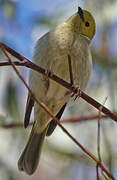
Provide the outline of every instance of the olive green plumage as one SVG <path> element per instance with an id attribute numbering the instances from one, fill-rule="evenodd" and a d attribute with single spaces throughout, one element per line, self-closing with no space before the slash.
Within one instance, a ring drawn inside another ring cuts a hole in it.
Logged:
<path id="1" fill-rule="evenodd" d="M 74 85 L 79 85 L 82 91 L 86 88 L 91 73 L 92 65 L 92 59 L 89 45 L 95 33 L 95 22 L 93 16 L 87 11 L 83 10 L 79 8 L 77 13 L 76 13 L 71 17 L 64 23 L 57 26 L 49 32 L 39 39 L 36 45 L 34 53 L 33 62 L 42 67 L 50 71 L 65 80 L 69 82 L 70 80 L 68 61 L 68 54 L 71 58 L 71 62 L 72 66 L 73 76 Z M 18 162 L 19 169 L 24 171 L 29 174 L 32 174 L 36 170 L 40 156 L 45 135 L 47 134 L 50 135 L 53 131 L 56 126 L 50 117 L 45 110 L 40 107 L 37 103 L 33 101 L 29 93 L 27 102 L 25 120 L 25 126 L 28 126 L 30 114 L 34 104 L 34 123 L 28 143 L 23 152 Z M 35 95 L 39 99 L 48 106 L 55 116 L 58 114 L 60 119 L 66 105 L 70 98 L 70 94 L 67 89 L 58 84 L 54 81 L 49 79 L 43 75 L 31 70 L 30 73 L 29 84 L 32 91 Z M 49 132 L 47 132 L 49 126 Z"/>

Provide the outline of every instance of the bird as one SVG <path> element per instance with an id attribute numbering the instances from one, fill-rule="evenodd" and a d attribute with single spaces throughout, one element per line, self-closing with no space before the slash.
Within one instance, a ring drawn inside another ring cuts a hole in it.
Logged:
<path id="1" fill-rule="evenodd" d="M 78 6 L 78 10 L 67 20 L 63 23 L 56 26 L 39 39 L 36 44 L 34 51 L 33 62 L 43 68 L 48 72 L 54 73 L 57 76 L 70 83 L 70 73 L 69 71 L 68 56 L 71 60 L 71 64 L 73 79 L 73 85 L 75 86 L 79 85 L 81 90 L 85 90 L 89 80 L 92 68 L 92 58 L 90 48 L 90 43 L 93 38 L 95 34 L 95 30 L 96 26 L 94 18 L 90 12 L 79 7 Z M 25 128 L 28 126 L 33 106 L 34 108 L 34 121 L 30 135 L 27 144 L 24 149 L 18 161 L 18 167 L 20 171 L 23 171 L 29 175 L 32 175 L 36 170 L 39 162 L 42 149 L 44 142 L 45 136 L 50 136 L 53 132 L 56 127 L 56 123 L 44 109 L 36 102 L 34 100 L 30 92 L 29 91 L 26 106 L 26 110 L 25 114 L 24 123 Z M 30 70 L 29 81 L 29 86 L 31 90 L 35 97 L 43 102 L 51 111 L 56 118 L 60 119 L 71 97 L 71 93 L 67 89 L 56 82 L 50 79 L 45 75 L 40 74 L 34 70 Z"/>

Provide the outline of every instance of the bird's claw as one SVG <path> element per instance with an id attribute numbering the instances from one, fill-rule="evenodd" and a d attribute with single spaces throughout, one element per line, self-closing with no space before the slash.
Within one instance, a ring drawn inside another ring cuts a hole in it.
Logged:
<path id="1" fill-rule="evenodd" d="M 71 97 L 74 97 L 74 102 L 79 96 L 80 98 L 81 94 L 80 86 L 79 85 L 75 87 L 75 91 L 73 93 L 72 91 Z"/>
<path id="2" fill-rule="evenodd" d="M 48 69 L 46 69 L 45 72 L 46 76 L 48 77 L 52 76 L 52 72 Z"/>

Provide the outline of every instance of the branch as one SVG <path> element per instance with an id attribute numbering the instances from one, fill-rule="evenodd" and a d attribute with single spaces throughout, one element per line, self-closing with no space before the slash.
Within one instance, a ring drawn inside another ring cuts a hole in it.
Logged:
<path id="1" fill-rule="evenodd" d="M 5 129 L 17 128 L 21 128 L 25 126 L 24 125 L 23 123 L 8 123 L 0 125 L 0 127 L 4 128 Z M 31 126 L 33 123 L 28 124 Z"/>
<path id="2" fill-rule="evenodd" d="M 72 67 L 71 62 L 71 58 L 69 54 L 68 56 L 68 62 L 69 68 L 70 80 L 70 84 L 73 85 L 74 85 L 73 78 Z"/>
<path id="3" fill-rule="evenodd" d="M 98 102 L 94 100 L 94 99 L 90 97 L 82 91 L 73 86 L 71 86 L 71 84 L 58 77 L 50 72 L 51 73 L 46 73 L 48 72 L 44 69 L 38 66 L 32 62 L 30 61 L 26 58 L 15 51 L 4 44 L 2 43 L 0 43 L 0 47 L 3 49 L 4 49 L 10 53 L 12 55 L 17 58 L 21 61 L 22 61 L 21 65 L 22 67 L 22 65 L 32 69 L 47 76 L 49 78 L 55 81 L 63 86 L 75 94 L 77 94 L 79 90 L 80 92 L 80 97 L 86 101 L 97 109 L 99 110 L 101 106 L 102 110 L 102 112 L 108 116 L 109 117 L 116 122 L 117 122 L 117 115 L 111 111 L 107 108 L 102 105 Z M 10 63 L 10 61 L 8 65 L 12 65 Z M 15 61 L 16 65 L 18 64 Z"/>
<path id="4" fill-rule="evenodd" d="M 69 122 L 74 123 L 78 123 L 83 121 L 96 120 L 100 117 L 99 116 L 98 114 L 93 114 L 89 115 L 85 114 L 87 115 L 75 116 L 74 116 L 66 118 L 61 119 L 61 122 L 64 123 L 71 123 Z M 102 114 L 101 119 L 105 119 L 109 117 L 105 115 L 103 115 Z"/>
<path id="5" fill-rule="evenodd" d="M 91 114 L 93 115 L 89 115 L 77 116 L 71 116 L 73 117 L 64 118 L 59 121 L 62 123 L 79 123 L 83 121 L 96 120 L 99 118 L 99 115 L 95 114 Z M 7 129 L 12 128 L 20 128 L 24 127 L 24 124 L 22 122 L 16 123 L 12 122 L 14 123 L 11 123 L 1 124 L 0 127 Z M 103 114 L 101 118 L 105 118 L 104 119 L 108 117 L 104 115 Z M 29 123 L 29 127 L 30 126 L 34 123 L 31 123 L 33 122 Z"/>
<path id="6" fill-rule="evenodd" d="M 99 114 L 98 122 L 97 133 L 97 151 L 98 157 L 100 161 L 101 162 L 102 162 L 100 148 L 100 126 L 101 112 L 101 106 L 98 114 Z M 98 163 L 96 167 L 97 175 L 97 180 L 99 180 L 99 167 Z"/>
<path id="7" fill-rule="evenodd" d="M 45 104 L 35 97 L 31 90 L 27 84 L 22 76 L 17 69 L 15 65 L 9 57 L 7 53 L 2 46 L 2 49 L 4 53 L 8 60 L 8 61 L 12 66 L 14 70 L 23 83 L 31 94 L 34 100 L 52 117 L 52 119 L 54 119 L 59 126 L 74 142 L 77 146 L 81 148 L 83 152 L 84 152 L 95 161 L 108 176 L 109 177 L 113 179 L 114 180 L 116 179 L 113 176 L 103 164 L 91 153 L 85 148 L 71 135 L 60 123 L 56 117 L 55 118 L 53 114 Z"/>
<path id="8" fill-rule="evenodd" d="M 17 66 L 26 66 L 26 62 L 25 61 L 19 62 L 15 61 L 14 64 Z M 8 62 L 0 62 L 0 66 L 10 66 L 12 65 Z"/>

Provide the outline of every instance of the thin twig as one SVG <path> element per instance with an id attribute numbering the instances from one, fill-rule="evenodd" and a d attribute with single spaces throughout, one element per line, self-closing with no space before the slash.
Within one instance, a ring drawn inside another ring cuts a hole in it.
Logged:
<path id="1" fill-rule="evenodd" d="M 61 119 L 60 122 L 63 123 L 77 123 L 85 121 L 94 120 L 95 120 L 100 117 L 98 116 L 100 115 L 94 114 L 90 115 L 88 115 L 78 116 L 74 117 L 74 116 L 66 118 Z M 0 127 L 3 128 L 7 129 L 14 128 L 20 128 L 24 127 L 24 124 L 21 122 L 15 123 L 17 122 L 15 122 L 11 123 L 1 124 Z M 105 118 L 104 119 L 108 117 L 104 115 L 103 114 L 101 118 Z M 30 122 L 32 123 L 29 123 L 29 127 L 30 126 L 34 123 Z"/>
<path id="2" fill-rule="evenodd" d="M 20 62 L 14 61 L 14 64 L 17 66 L 26 66 L 26 62 L 24 61 Z M 0 62 L 0 66 L 10 66 L 12 65 L 8 62 Z"/>
<path id="3" fill-rule="evenodd" d="M 97 136 L 97 151 L 98 157 L 101 163 L 102 161 L 101 157 L 100 144 L 100 138 L 101 140 L 100 132 L 100 128 L 101 126 L 100 121 L 102 116 L 101 111 L 102 113 L 102 105 L 99 109 L 99 113 L 97 114 L 99 114 L 98 121 Z M 97 169 L 96 167 L 97 171 L 97 180 L 99 177 L 99 166 L 97 163 Z M 103 104 L 104 105 L 107 99 L 107 96 Z M 102 173 L 104 176 L 103 172 Z"/>
<path id="4" fill-rule="evenodd" d="M 14 70 L 18 76 L 24 84 L 28 90 L 31 94 L 34 100 L 44 109 L 45 109 L 45 110 L 56 122 L 59 126 L 75 143 L 76 144 L 80 147 L 83 151 L 84 152 L 89 156 L 96 162 L 98 163 L 101 168 L 108 176 L 112 178 L 112 180 L 116 180 L 115 179 L 113 176 L 103 164 L 91 153 L 85 148 L 71 135 L 60 123 L 53 115 L 52 113 L 47 106 L 38 99 L 36 98 L 27 84 L 24 79 L 15 66 L 15 65 L 9 57 L 6 51 L 2 48 L 3 51 L 9 62 L 9 64 L 10 62 Z"/>
<path id="5" fill-rule="evenodd" d="M 90 114 L 92 115 L 85 114 L 87 115 L 75 116 L 69 117 L 61 119 L 61 122 L 64 123 L 77 123 L 85 121 L 96 120 L 100 117 L 99 116 L 98 114 Z M 109 117 L 105 115 L 102 115 L 101 119 L 105 119 Z"/>
<path id="6" fill-rule="evenodd" d="M 4 44 L 2 43 L 0 43 L 0 47 L 5 49 L 6 50 L 12 55 L 20 60 L 25 62 L 25 66 L 34 70 L 38 72 L 48 76 L 51 79 L 55 81 L 71 91 L 71 92 L 76 93 L 78 93 L 78 89 L 77 89 L 73 86 L 71 86 L 71 84 L 67 82 L 62 79 L 51 73 L 47 74 L 47 71 L 44 69 L 38 66 L 30 61 L 26 58 L 15 51 Z M 102 105 L 86 94 L 84 92 L 80 91 L 80 97 L 82 98 L 97 109 L 100 110 L 98 109 L 102 106 L 102 112 L 108 116 L 113 120 L 116 122 L 117 122 L 117 115 Z"/>
<path id="7" fill-rule="evenodd" d="M 110 172 L 112 172 L 112 165 L 113 165 L 113 154 L 111 150 L 112 150 L 112 146 L 111 143 L 110 144 L 106 134 L 105 129 L 104 127 L 102 127 L 103 128 L 103 137 L 104 137 L 104 141 L 105 141 L 106 149 L 107 149 L 107 153 L 108 153 L 108 159 L 107 159 L 107 162 Z M 113 130 L 113 129 L 110 129 Z M 111 127 L 112 128 L 112 127 Z"/>
<path id="8" fill-rule="evenodd" d="M 101 162 L 102 162 L 101 158 L 100 147 L 100 123 L 101 115 L 101 111 L 102 107 L 100 107 L 99 112 L 98 124 L 97 133 L 97 151 L 98 157 L 100 161 Z M 97 175 L 97 180 L 99 180 L 99 167 L 98 163 L 96 167 Z"/>
<path id="9" fill-rule="evenodd" d="M 72 69 L 71 58 L 69 54 L 68 56 L 68 63 L 69 67 L 70 79 L 70 84 L 73 85 L 74 85 L 73 78 L 73 74 Z"/>
<path id="10" fill-rule="evenodd" d="M 97 151 L 99 160 L 101 161 L 101 157 L 100 146 L 100 126 L 101 112 L 101 106 L 99 112 L 98 124 L 97 137 Z"/>
<path id="11" fill-rule="evenodd" d="M 96 174 L 97 180 L 99 180 L 99 171 L 98 164 L 96 164 Z"/>
<path id="12" fill-rule="evenodd" d="M 13 128 L 20 128 L 24 127 L 24 124 L 22 123 L 8 123 L 0 125 L 0 128 L 8 129 Z M 31 126 L 33 124 L 32 121 L 29 125 Z"/>
<path id="13" fill-rule="evenodd" d="M 76 117 L 78 116 L 75 117 L 71 116 L 73 117 L 64 118 L 59 121 L 62 123 L 79 123 L 84 121 L 95 120 L 98 118 L 98 115 L 83 115 L 85 116 L 80 116 Z M 25 125 L 21 122 L 18 123 L 15 122 L 11 123 L 1 124 L 0 127 L 3 128 L 9 129 L 10 128 L 21 128 Z M 107 118 L 107 116 L 103 116 L 102 118 Z M 31 124 L 33 123 L 29 123 L 29 126 L 33 125 Z"/>

